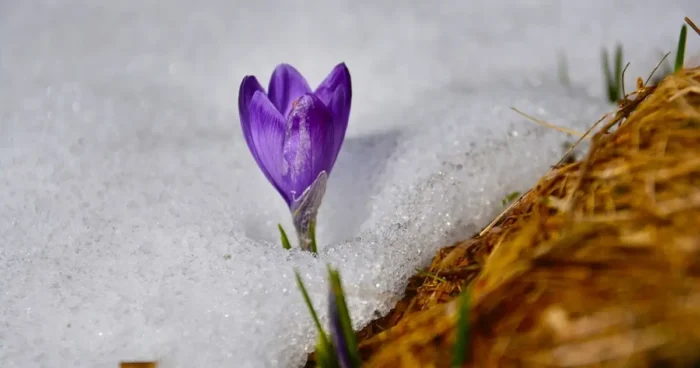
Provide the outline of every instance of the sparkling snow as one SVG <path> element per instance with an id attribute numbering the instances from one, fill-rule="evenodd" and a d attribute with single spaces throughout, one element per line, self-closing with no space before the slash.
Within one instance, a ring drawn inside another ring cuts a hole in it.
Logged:
<path id="1" fill-rule="evenodd" d="M 473 234 L 501 210 L 501 199 L 509 192 L 526 190 L 557 161 L 573 137 L 540 127 L 510 110 L 512 106 L 551 123 L 583 130 L 612 108 L 604 100 L 599 50 L 623 43 L 629 91 L 638 75 L 646 76 L 665 52 L 674 51 L 684 15 L 700 21 L 700 2 L 693 0 L 668 2 L 631 0 L 578 2 L 489 0 L 438 3 L 422 1 L 238 1 L 149 1 L 25 0 L 0 3 L 0 363 L 1 367 L 116 367 L 119 361 L 158 359 L 163 367 L 299 367 L 316 340 L 313 325 L 294 282 L 293 269 L 298 268 L 324 321 L 326 296 L 325 267 L 328 262 L 341 270 L 356 328 L 391 309 L 415 268 L 425 266 L 439 247 Z M 353 77 L 354 99 L 348 135 L 330 181 L 319 219 L 320 257 L 280 248 L 276 226 L 279 221 L 291 232 L 291 220 L 284 203 L 257 168 L 241 136 L 236 104 L 239 84 L 245 74 L 255 74 L 265 85 L 274 66 L 282 61 L 295 65 L 315 85 L 340 61 L 346 61 Z M 557 79 L 557 59 L 565 55 L 573 86 L 563 87 Z M 700 38 L 688 32 L 688 56 L 697 54 Z"/>

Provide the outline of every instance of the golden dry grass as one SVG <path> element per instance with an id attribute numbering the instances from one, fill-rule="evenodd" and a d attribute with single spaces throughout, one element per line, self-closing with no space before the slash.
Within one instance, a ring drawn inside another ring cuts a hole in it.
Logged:
<path id="1" fill-rule="evenodd" d="M 121 368 L 157 368 L 157 362 L 153 361 L 147 361 L 149 362 L 143 361 L 145 362 L 121 362 L 119 366 Z"/>
<path id="2" fill-rule="evenodd" d="M 448 367 L 455 337 L 457 308 L 454 297 L 468 285 L 472 285 L 470 367 L 687 367 L 700 362 L 700 67 L 667 76 L 657 87 L 638 84 L 638 90 L 622 101 L 615 116 L 596 130 L 587 156 L 578 162 L 558 165 L 478 237 L 438 251 L 429 269 L 430 274 L 416 276 L 409 282 L 406 297 L 389 316 L 374 322 L 358 334 L 365 367 Z"/>

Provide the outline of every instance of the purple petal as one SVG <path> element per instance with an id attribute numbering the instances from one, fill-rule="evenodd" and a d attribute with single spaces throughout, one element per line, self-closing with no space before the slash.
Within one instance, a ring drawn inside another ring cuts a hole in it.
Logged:
<path id="1" fill-rule="evenodd" d="M 275 69 L 272 74 L 269 84 L 268 95 L 272 103 L 283 116 L 287 117 L 292 108 L 292 102 L 305 94 L 311 93 L 311 89 L 306 80 L 295 68 L 287 64 L 280 64 Z"/>
<path id="2" fill-rule="evenodd" d="M 341 86 L 336 91 L 329 107 L 331 114 L 334 118 L 334 145 L 332 162 L 331 166 L 334 164 L 344 141 L 349 119 L 351 103 L 351 91 Z"/>
<path id="3" fill-rule="evenodd" d="M 333 118 L 324 104 L 314 94 L 306 94 L 297 100 L 287 119 L 283 153 L 284 157 L 284 164 L 282 168 L 282 173 L 285 185 L 289 189 L 293 199 L 299 198 L 318 176 L 323 171 L 330 172 L 333 162 L 333 152 L 335 148 Z"/>
<path id="4" fill-rule="evenodd" d="M 344 62 L 340 64 L 336 65 L 326 78 L 321 82 L 314 92 L 314 93 L 326 106 L 330 106 L 331 100 L 337 88 L 343 86 L 347 90 L 351 90 L 351 80 L 349 72 Z"/>
<path id="5" fill-rule="evenodd" d="M 249 110 L 250 103 L 255 93 L 259 91 L 264 93 L 263 89 L 257 80 L 254 76 L 246 76 L 242 81 L 239 90 L 238 106 L 241 125 L 245 140 L 253 157 L 258 165 L 261 166 L 261 164 L 252 140 L 250 115 Z"/>
<path id="6" fill-rule="evenodd" d="M 284 198 L 288 205 L 291 201 L 288 189 L 284 185 L 281 169 L 283 165 L 283 150 L 285 130 L 285 120 L 262 91 L 255 91 L 249 104 L 249 116 L 247 124 L 242 121 L 243 130 L 250 150 L 259 166 L 267 178 Z"/>
<path id="7" fill-rule="evenodd" d="M 249 108 L 250 102 L 253 96 L 256 91 L 264 92 L 262 87 L 254 76 L 245 76 L 242 81 L 239 90 L 238 106 L 240 119 L 242 124 L 249 124 Z M 248 139 L 247 135 L 245 139 Z"/>
<path id="8" fill-rule="evenodd" d="M 334 122 L 334 139 L 335 145 L 331 165 L 332 166 L 335 162 L 344 141 L 349 119 L 352 97 L 352 85 L 349 71 L 344 63 L 339 63 L 318 87 L 314 93 L 326 105 L 333 116 Z"/>

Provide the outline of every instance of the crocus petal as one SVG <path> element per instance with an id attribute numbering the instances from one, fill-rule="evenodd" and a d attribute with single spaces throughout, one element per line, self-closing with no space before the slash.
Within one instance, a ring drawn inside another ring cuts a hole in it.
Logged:
<path id="1" fill-rule="evenodd" d="M 250 104 L 255 92 L 264 92 L 262 87 L 254 76 L 245 76 L 242 81 L 239 90 L 238 108 L 242 131 L 246 142 L 252 155 L 258 166 L 262 168 L 263 166 L 257 153 L 256 147 L 253 141 L 252 135 L 250 115 Z M 262 169 L 268 180 L 272 181 L 266 170 Z"/>
<path id="2" fill-rule="evenodd" d="M 284 198 L 288 204 L 292 202 L 288 188 L 285 187 L 282 174 L 283 154 L 285 131 L 285 120 L 262 91 L 255 91 L 249 105 L 249 114 L 248 123 L 243 123 L 243 130 L 250 149 L 257 163 L 267 178 Z"/>
<path id="3" fill-rule="evenodd" d="M 242 81 L 240 86 L 239 91 L 238 105 L 241 124 L 245 125 L 249 125 L 249 106 L 255 92 L 257 91 L 264 92 L 263 88 L 254 76 L 245 76 Z M 248 136 L 246 136 L 246 140 L 248 140 Z"/>
<path id="4" fill-rule="evenodd" d="M 352 85 L 349 71 L 344 63 L 339 63 L 331 72 L 321 84 L 317 88 L 314 94 L 327 106 L 333 117 L 334 123 L 334 138 L 335 144 L 331 166 L 334 164 L 344 140 L 348 124 L 352 98 Z"/>
<path id="5" fill-rule="evenodd" d="M 280 64 L 275 69 L 272 74 L 269 84 L 268 95 L 272 103 L 283 116 L 287 117 L 292 107 L 292 102 L 305 94 L 311 93 L 311 89 L 306 80 L 295 68 L 287 64 Z"/>
<path id="6" fill-rule="evenodd" d="M 334 145 L 331 166 L 333 166 L 343 144 L 348 124 L 351 104 L 351 91 L 340 85 L 336 90 L 334 94 L 329 107 L 334 123 L 333 129 L 334 133 Z"/>
<path id="7" fill-rule="evenodd" d="M 315 95 L 327 106 L 329 106 L 335 92 L 338 87 L 342 86 L 347 90 L 351 90 L 351 80 L 349 71 L 344 63 L 337 64 L 326 78 L 321 82 L 314 92 Z M 348 93 L 348 99 L 351 97 Z"/>
<path id="8" fill-rule="evenodd" d="M 306 94 L 296 100 L 292 110 L 287 118 L 283 152 L 284 160 L 282 171 L 285 187 L 288 188 L 293 199 L 299 198 L 302 194 L 314 181 L 322 171 L 329 172 L 333 161 L 333 152 L 335 148 L 333 118 L 324 104 L 314 94 Z"/>

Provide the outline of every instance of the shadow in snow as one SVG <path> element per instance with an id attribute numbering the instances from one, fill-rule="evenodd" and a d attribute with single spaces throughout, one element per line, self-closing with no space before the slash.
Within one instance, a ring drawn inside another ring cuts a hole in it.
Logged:
<path id="1" fill-rule="evenodd" d="M 318 241 L 321 248 L 325 244 L 341 242 L 353 238 L 358 234 L 363 223 L 370 216 L 372 196 L 382 187 L 377 181 L 380 174 L 384 172 L 389 159 L 396 148 L 400 131 L 396 129 L 374 132 L 358 137 L 348 137 L 345 141 L 330 177 L 325 198 L 321 207 L 319 215 Z"/>

